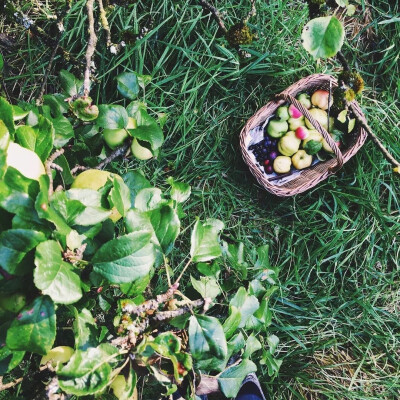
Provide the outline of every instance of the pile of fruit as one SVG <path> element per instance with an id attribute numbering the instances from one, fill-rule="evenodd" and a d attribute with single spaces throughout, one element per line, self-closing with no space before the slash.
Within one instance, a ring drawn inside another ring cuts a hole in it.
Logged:
<path id="1" fill-rule="evenodd" d="M 258 163 L 263 167 L 266 174 L 285 174 L 310 167 L 316 159 L 325 160 L 333 151 L 327 142 L 311 123 L 294 105 L 290 104 L 279 107 L 266 126 L 263 140 L 249 146 L 248 150 L 252 151 Z M 301 92 L 296 99 L 309 111 L 313 118 L 325 128 L 339 147 L 343 146 L 348 138 L 348 134 L 354 130 L 355 120 L 347 109 L 341 110 L 332 105 L 332 98 L 329 104 L 329 92 L 322 90 L 318 90 L 311 94 Z M 329 117 L 327 111 L 329 107 Z"/>

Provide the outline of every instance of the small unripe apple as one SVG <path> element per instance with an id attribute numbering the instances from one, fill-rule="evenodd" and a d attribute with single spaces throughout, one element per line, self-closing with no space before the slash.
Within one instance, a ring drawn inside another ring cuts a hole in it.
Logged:
<path id="1" fill-rule="evenodd" d="M 273 168 L 276 173 L 286 173 L 290 171 L 291 163 L 292 165 L 291 158 L 287 156 L 278 156 L 274 161 Z"/>
<path id="2" fill-rule="evenodd" d="M 311 102 L 314 106 L 318 107 L 323 110 L 327 110 L 328 108 L 329 94 L 330 93 L 324 90 L 316 90 L 318 91 L 314 92 L 311 98 Z M 331 100 L 330 105 L 332 105 L 333 100 L 333 96 L 331 96 Z"/>
<path id="3" fill-rule="evenodd" d="M 40 176 L 46 174 L 45 169 L 43 164 L 39 157 L 36 153 L 13 142 L 10 142 L 7 150 L 6 163 L 7 165 L 16 169 L 23 175 L 28 178 L 34 180 L 38 180 Z"/>
<path id="4" fill-rule="evenodd" d="M 276 120 L 272 120 L 268 122 L 267 131 L 268 135 L 274 138 L 279 138 L 283 136 L 288 130 L 288 124 L 286 121 Z"/>
<path id="5" fill-rule="evenodd" d="M 132 153 L 137 159 L 142 160 L 147 160 L 153 157 L 153 155 L 151 151 L 147 148 L 143 146 L 141 146 L 136 138 L 134 138 L 131 145 L 131 149 Z"/>
<path id="6" fill-rule="evenodd" d="M 281 120 L 288 120 L 290 116 L 289 117 L 288 107 L 286 106 L 282 106 L 277 109 L 276 116 Z"/>
<path id="7" fill-rule="evenodd" d="M 309 110 L 309 112 L 316 121 L 320 123 L 323 128 L 327 130 L 328 128 L 328 117 L 327 112 L 323 110 L 318 108 L 313 108 Z M 315 129 L 314 127 L 308 119 L 305 119 L 306 126 L 310 129 Z"/>
<path id="8" fill-rule="evenodd" d="M 40 364 L 40 365 L 44 365 L 48 363 L 49 362 L 51 362 L 52 367 L 55 368 L 59 363 L 64 364 L 68 362 L 72 356 L 74 352 L 74 349 L 68 346 L 59 346 L 50 350 L 46 355 L 42 357 Z"/>
<path id="9" fill-rule="evenodd" d="M 13 313 L 18 313 L 26 304 L 26 297 L 24 294 L 20 293 L 12 293 L 14 294 L 6 295 L 4 294 L 0 296 L 0 308 Z"/>
<path id="10" fill-rule="evenodd" d="M 295 132 L 290 131 L 283 137 L 279 140 L 278 145 L 278 150 L 282 155 L 287 156 L 291 156 L 298 151 L 299 148 L 301 143 L 301 140 L 296 137 Z"/>
<path id="11" fill-rule="evenodd" d="M 133 400 L 137 400 L 138 399 L 138 395 L 136 387 L 135 386 L 134 393 L 127 399 L 126 398 L 126 389 L 127 383 L 124 375 L 119 374 L 121 375 L 117 375 L 111 384 L 110 387 L 112 389 L 114 396 L 118 398 L 119 399 Z"/>
<path id="12" fill-rule="evenodd" d="M 292 103 L 289 107 L 289 114 L 291 118 L 295 118 L 296 119 L 302 117 L 303 115 L 300 110 L 298 110 Z"/>
<path id="13" fill-rule="evenodd" d="M 309 133 L 308 129 L 302 126 L 301 126 L 297 128 L 295 132 L 298 139 L 302 140 L 306 139 Z"/>
<path id="14" fill-rule="evenodd" d="M 114 150 L 116 148 L 122 145 L 125 140 L 129 135 L 127 131 L 124 129 L 104 129 L 103 132 L 103 137 L 105 141 L 110 148 Z"/>
<path id="15" fill-rule="evenodd" d="M 297 99 L 305 108 L 310 109 L 311 107 L 311 103 L 310 96 L 306 93 L 300 93 L 302 94 L 298 95 Z"/>
<path id="16" fill-rule="evenodd" d="M 305 150 L 299 150 L 298 152 L 293 155 L 292 160 L 293 165 L 295 168 L 300 170 L 308 167 L 311 166 L 313 157 L 306 152 Z"/>

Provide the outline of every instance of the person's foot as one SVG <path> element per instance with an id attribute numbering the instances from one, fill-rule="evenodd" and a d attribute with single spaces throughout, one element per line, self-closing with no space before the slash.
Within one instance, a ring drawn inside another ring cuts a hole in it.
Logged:
<path id="1" fill-rule="evenodd" d="M 266 400 L 264 395 L 259 381 L 255 373 L 250 373 L 252 374 L 247 375 L 243 382 L 241 387 L 235 400 Z"/>

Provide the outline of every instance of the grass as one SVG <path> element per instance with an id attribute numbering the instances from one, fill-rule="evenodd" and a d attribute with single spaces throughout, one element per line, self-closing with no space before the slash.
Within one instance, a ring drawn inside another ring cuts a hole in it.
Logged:
<path id="1" fill-rule="evenodd" d="M 154 184 L 164 186 L 166 177 L 171 175 L 192 185 L 193 195 L 186 208 L 186 226 L 197 216 L 221 218 L 226 224 L 225 236 L 244 242 L 246 247 L 269 243 L 272 264 L 281 267 L 281 289 L 273 304 L 274 320 L 272 331 L 280 338 L 279 357 L 284 360 L 278 378 L 271 380 L 261 365 L 259 374 L 266 392 L 274 399 L 398 399 L 400 395 L 400 271 L 399 260 L 400 202 L 399 179 L 372 143 L 368 142 L 341 171 L 305 194 L 280 200 L 258 187 L 241 158 L 238 135 L 246 120 L 275 94 L 300 78 L 314 72 L 338 73 L 338 64 L 332 60 L 315 63 L 303 50 L 299 39 L 302 27 L 308 19 L 307 10 L 303 2 L 283 1 L 257 2 L 257 16 L 249 22 L 259 38 L 246 49 L 252 56 L 242 62 L 218 33 L 217 25 L 195 2 L 162 0 L 157 2 L 141 1 L 126 7 L 115 7 L 109 16 L 113 39 L 119 40 L 121 30 L 148 28 L 149 34 L 124 48 L 117 56 L 108 55 L 100 40 L 96 61 L 99 83 L 94 86 L 92 95 L 96 102 L 119 100 L 114 78 L 119 73 L 132 70 L 153 76 L 153 81 L 146 90 L 145 100 L 153 112 L 168 112 L 169 118 L 165 130 L 167 139 L 159 159 L 141 165 Z M 400 35 L 400 7 L 390 0 L 371 0 L 362 3 L 355 18 L 346 20 L 348 40 L 343 49 L 350 62 L 365 76 L 366 89 L 360 101 L 371 126 L 395 156 L 400 159 Z M 27 100 L 34 98 L 51 51 L 19 28 L 12 28 L 19 44 L 9 56 L 9 69 L 4 79 L 10 98 Z M 86 39 L 84 4 L 82 0 L 74 3 L 62 43 L 77 59 L 83 59 Z M 249 8 L 249 1 L 218 0 L 214 2 L 225 15 L 227 25 L 235 23 L 245 16 Z M 50 92 L 57 89 L 57 69 L 64 65 L 58 57 L 47 88 Z M 136 162 L 123 161 L 113 166 L 122 171 L 139 166 Z M 43 21 L 43 14 L 23 1 L 26 12 Z M 183 257 L 176 255 L 173 265 L 178 265 Z M 11 28 L 3 23 L 3 31 Z"/>

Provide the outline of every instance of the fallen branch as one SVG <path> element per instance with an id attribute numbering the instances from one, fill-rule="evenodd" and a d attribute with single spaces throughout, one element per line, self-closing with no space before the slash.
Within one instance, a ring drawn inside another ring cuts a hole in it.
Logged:
<path id="1" fill-rule="evenodd" d="M 220 28 L 224 33 L 225 35 L 227 32 L 227 30 L 221 16 L 219 11 L 218 10 L 218 9 L 213 6 L 206 0 L 200 0 L 200 4 L 203 8 L 211 12 L 214 18 L 218 24 Z"/>
<path id="2" fill-rule="evenodd" d="M 111 33 L 106 14 L 103 4 L 103 0 L 98 0 L 99 7 L 100 13 L 99 17 L 100 17 L 101 24 L 106 34 L 106 43 L 108 49 L 112 44 L 111 37 Z"/>
<path id="3" fill-rule="evenodd" d="M 115 159 L 126 154 L 131 145 L 132 139 L 127 139 L 122 146 L 121 146 L 116 149 L 106 158 L 100 163 L 96 166 L 95 165 L 94 169 L 102 169 L 110 163 Z"/>
<path id="4" fill-rule="evenodd" d="M 64 153 L 64 149 L 62 148 L 55 152 L 46 160 L 45 165 L 45 169 L 46 173 L 48 176 L 50 181 L 49 186 L 49 196 L 53 195 L 54 190 L 53 185 L 53 180 L 52 171 L 54 164 L 55 166 L 54 161 L 60 156 Z"/>

